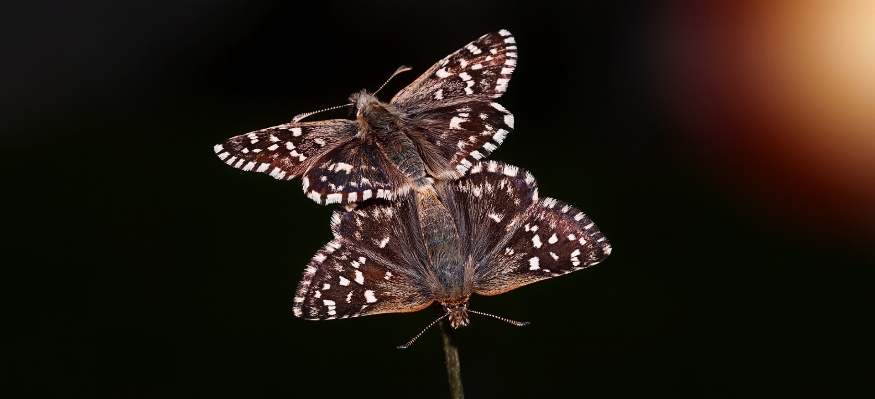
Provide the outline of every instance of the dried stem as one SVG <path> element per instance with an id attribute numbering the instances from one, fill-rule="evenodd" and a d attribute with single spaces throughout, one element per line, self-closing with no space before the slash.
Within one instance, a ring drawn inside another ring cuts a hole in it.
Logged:
<path id="1" fill-rule="evenodd" d="M 460 370 L 460 365 L 458 353 L 458 349 L 455 337 L 454 329 L 450 325 L 448 319 L 444 319 L 438 324 L 441 332 L 449 383 L 452 399 L 463 399 L 464 395 Z"/>

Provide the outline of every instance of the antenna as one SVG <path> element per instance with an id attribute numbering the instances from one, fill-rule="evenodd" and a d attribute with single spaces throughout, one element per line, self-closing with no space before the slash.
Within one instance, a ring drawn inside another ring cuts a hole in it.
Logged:
<path id="1" fill-rule="evenodd" d="M 354 103 L 350 103 L 344 105 L 336 106 L 316 111 L 299 114 L 292 118 L 292 123 L 295 123 L 311 115 L 322 112 L 336 109 L 354 105 Z M 402 65 L 391 75 L 387 81 L 383 83 L 378 90 L 373 93 L 374 95 L 382 89 L 395 76 L 400 73 L 413 69 L 409 66 Z"/>
<path id="2" fill-rule="evenodd" d="M 349 103 L 344 105 L 336 106 L 316 111 L 312 112 L 305 113 L 299 114 L 292 118 L 292 123 L 295 123 L 311 115 L 322 112 L 341 108 L 354 105 L 353 103 Z"/>
<path id="3" fill-rule="evenodd" d="M 519 327 L 525 326 L 531 323 L 527 322 L 520 322 L 493 315 L 492 314 L 484 313 L 472 310 L 469 309 L 468 312 L 480 315 L 487 316 L 512 324 Z"/>
<path id="4" fill-rule="evenodd" d="M 393 78 L 398 74 L 412 69 L 412 67 L 404 65 L 402 65 L 391 75 L 388 80 L 382 84 L 373 94 L 374 96 L 378 92 Z"/>
<path id="5" fill-rule="evenodd" d="M 445 318 L 449 315 L 449 312 L 448 312 L 441 316 L 430 324 L 418 334 L 405 344 L 396 348 L 401 349 L 405 349 L 409 347 L 416 340 L 427 330 L 435 324 Z"/>

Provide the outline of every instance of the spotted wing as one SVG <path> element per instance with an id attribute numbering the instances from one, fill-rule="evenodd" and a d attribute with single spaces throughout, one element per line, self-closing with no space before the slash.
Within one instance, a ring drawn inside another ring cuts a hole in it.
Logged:
<path id="1" fill-rule="evenodd" d="M 234 137 L 214 146 L 214 150 L 221 160 L 237 169 L 267 173 L 279 180 L 289 180 L 303 173 L 315 162 L 337 146 L 350 140 L 358 131 L 358 126 L 354 121 L 339 119 L 325 121 L 290 123 L 259 130 Z"/>
<path id="2" fill-rule="evenodd" d="M 467 254 L 476 261 L 488 258 L 497 246 L 502 243 L 519 222 L 533 202 L 537 192 L 536 181 L 531 174 L 514 166 L 495 161 L 475 163 L 467 176 L 437 187 L 445 205 L 453 216 L 459 235 L 462 239 L 462 253 Z"/>
<path id="3" fill-rule="evenodd" d="M 463 221 L 456 224 L 465 227 L 464 235 L 468 243 L 468 251 L 478 264 L 475 270 L 474 292 L 483 295 L 496 295 L 524 285 L 594 265 L 605 259 L 611 252 L 610 244 L 588 217 L 577 209 L 563 202 L 548 198 L 539 199 L 535 180 L 532 175 L 513 166 L 492 161 L 473 165 L 469 175 L 449 187 L 455 194 L 456 218 Z"/>
<path id="4" fill-rule="evenodd" d="M 327 153 L 320 159 L 314 162 L 306 172 L 303 179 L 304 189 L 308 197 L 321 204 L 329 204 L 333 203 L 346 204 L 374 198 L 392 199 L 406 194 L 412 183 L 387 154 L 383 147 L 379 146 L 370 136 L 364 140 L 354 139 L 338 146 Z"/>
<path id="5" fill-rule="evenodd" d="M 298 286 L 293 309 L 296 316 L 313 320 L 343 318 L 385 313 L 411 312 L 423 309 L 433 302 L 433 298 L 423 282 L 425 251 L 418 228 L 418 218 L 412 197 L 390 203 L 383 201 L 371 202 L 357 207 L 350 211 L 335 211 L 332 220 L 332 229 L 336 238 L 319 250 L 308 265 L 303 278 Z"/>
<path id="6" fill-rule="evenodd" d="M 506 30 L 486 34 L 438 62 L 411 84 L 397 93 L 390 102 L 406 112 L 415 112 L 444 106 L 459 99 L 466 101 L 498 98 L 506 91 L 508 83 L 517 63 L 517 48 L 514 37 Z"/>
<path id="7" fill-rule="evenodd" d="M 454 180 L 460 178 L 473 164 L 486 157 L 499 146 L 514 126 L 514 116 L 499 104 L 491 101 L 467 101 L 423 111 L 414 115 L 406 132 L 419 147 L 419 152 L 432 175 L 441 180 Z"/>

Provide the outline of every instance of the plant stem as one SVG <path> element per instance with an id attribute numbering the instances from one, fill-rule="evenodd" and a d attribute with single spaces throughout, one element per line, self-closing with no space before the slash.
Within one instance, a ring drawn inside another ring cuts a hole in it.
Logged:
<path id="1" fill-rule="evenodd" d="M 451 399 L 464 399 L 464 395 L 460 370 L 460 365 L 456 340 L 454 331 L 450 325 L 447 318 L 438 323 L 441 332 L 449 383 L 451 395 Z"/>

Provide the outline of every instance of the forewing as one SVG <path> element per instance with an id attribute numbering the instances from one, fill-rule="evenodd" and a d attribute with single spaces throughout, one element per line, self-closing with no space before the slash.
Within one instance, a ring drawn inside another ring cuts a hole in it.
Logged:
<path id="1" fill-rule="evenodd" d="M 296 316 L 313 320 L 343 318 L 385 313 L 412 312 L 426 307 L 434 301 L 424 283 L 422 259 L 425 255 L 416 223 L 416 211 L 407 199 L 391 204 L 382 201 L 359 206 L 350 211 L 335 211 L 332 220 L 332 229 L 336 238 L 318 251 L 306 268 L 303 279 L 298 285 L 293 309 Z"/>
<path id="2" fill-rule="evenodd" d="M 407 133 L 420 147 L 420 151 L 426 164 L 434 176 L 441 180 L 454 180 L 464 175 L 471 166 L 489 155 L 502 144 L 504 139 L 514 126 L 514 116 L 499 104 L 491 101 L 469 101 L 432 109 L 419 113 L 412 119 Z"/>
<path id="3" fill-rule="evenodd" d="M 462 238 L 463 252 L 478 262 L 491 254 L 497 246 L 501 245 L 519 222 L 533 202 L 537 192 L 536 181 L 532 175 L 514 166 L 494 161 L 474 164 L 468 175 L 458 180 L 439 186 L 440 195 L 455 220 L 459 234 Z"/>
<path id="4" fill-rule="evenodd" d="M 237 169 L 267 173 L 279 180 L 289 180 L 303 173 L 315 161 L 340 144 L 348 141 L 358 132 L 358 126 L 354 121 L 339 119 L 334 120 L 284 124 L 233 137 L 220 144 L 214 145 L 214 150 L 221 160 Z"/>
<path id="5" fill-rule="evenodd" d="M 460 98 L 475 99 L 488 99 L 500 97 L 505 91 L 517 61 L 517 49 L 514 37 L 506 29 L 497 32 L 489 33 L 470 43 L 461 49 L 449 55 L 434 65 L 414 82 L 396 94 L 391 103 L 408 112 L 439 107 Z"/>
<path id="6" fill-rule="evenodd" d="M 577 209 L 561 201 L 549 198 L 542 198 L 534 202 L 525 212 L 510 233 L 505 242 L 495 248 L 492 255 L 482 260 L 478 265 L 475 275 L 475 292 L 482 295 L 496 295 L 530 283 L 564 274 L 597 264 L 606 258 L 611 252 L 611 245 L 590 219 Z"/>
<path id="7" fill-rule="evenodd" d="M 374 198 L 392 199 L 407 192 L 411 182 L 373 141 L 364 141 L 354 139 L 338 146 L 313 163 L 305 173 L 303 180 L 304 190 L 307 196 L 319 203 L 324 204 L 338 203 L 347 204 Z"/>

